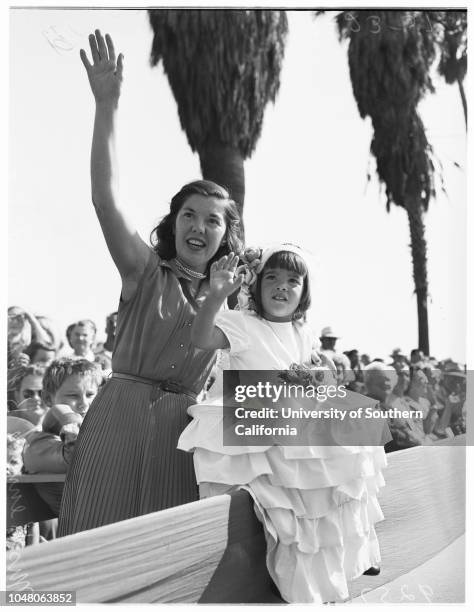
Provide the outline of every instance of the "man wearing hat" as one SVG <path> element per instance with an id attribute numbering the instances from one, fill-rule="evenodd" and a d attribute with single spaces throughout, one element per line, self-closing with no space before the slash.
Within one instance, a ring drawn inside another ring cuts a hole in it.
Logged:
<path id="1" fill-rule="evenodd" d="M 320 339 L 321 345 L 320 352 L 332 360 L 336 358 L 338 362 L 342 362 L 344 369 L 344 385 L 355 380 L 355 376 L 352 370 L 349 358 L 345 354 L 336 352 L 335 348 L 336 342 L 339 338 L 334 332 L 331 326 L 326 326 L 321 331 Z"/>
<path id="2" fill-rule="evenodd" d="M 402 368 L 405 364 L 408 365 L 408 359 L 404 354 L 403 356 L 401 348 L 395 348 L 390 355 L 393 361 L 390 365 L 393 367 L 397 367 L 398 365 Z"/>
<path id="3" fill-rule="evenodd" d="M 327 356 L 332 358 L 335 353 L 335 347 L 336 341 L 340 338 L 334 332 L 331 326 L 325 326 L 321 331 L 320 341 L 321 343 L 321 352 Z"/>

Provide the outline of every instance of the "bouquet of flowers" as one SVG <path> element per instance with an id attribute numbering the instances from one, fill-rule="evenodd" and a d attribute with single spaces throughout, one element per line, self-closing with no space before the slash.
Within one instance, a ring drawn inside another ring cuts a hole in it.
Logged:
<path id="1" fill-rule="evenodd" d="M 313 353 L 310 365 L 302 364 L 292 363 L 288 369 L 280 372 L 278 377 L 286 383 L 300 385 L 306 388 L 312 386 L 317 386 L 323 384 L 336 384 L 335 369 L 329 359 L 323 355 L 313 351 Z"/>

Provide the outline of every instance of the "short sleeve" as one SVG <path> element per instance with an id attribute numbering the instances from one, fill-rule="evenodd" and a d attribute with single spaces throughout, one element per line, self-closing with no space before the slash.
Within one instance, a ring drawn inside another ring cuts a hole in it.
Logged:
<path id="1" fill-rule="evenodd" d="M 216 325 L 224 333 L 228 340 L 230 345 L 230 352 L 233 354 L 238 354 L 245 350 L 249 347 L 249 333 L 246 318 L 242 311 L 230 310 L 219 312 L 216 319 Z"/>
<path id="2" fill-rule="evenodd" d="M 127 305 L 133 301 L 135 297 L 139 292 L 141 287 L 145 284 L 146 280 L 150 278 L 153 274 L 155 277 L 155 282 L 161 283 L 161 279 L 163 272 L 161 265 L 162 260 L 156 252 L 151 247 L 148 250 L 148 258 L 143 271 L 137 282 L 137 287 L 132 296 L 126 300 L 124 300 L 121 292 L 120 297 L 119 305 Z"/>

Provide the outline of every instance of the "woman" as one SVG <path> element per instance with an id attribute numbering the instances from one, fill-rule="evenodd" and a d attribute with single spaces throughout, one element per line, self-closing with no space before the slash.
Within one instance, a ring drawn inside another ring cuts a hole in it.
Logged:
<path id="1" fill-rule="evenodd" d="M 53 339 L 50 330 L 44 327 L 43 323 L 44 317 L 38 317 L 23 308 L 16 306 L 8 307 L 8 367 L 14 367 L 18 365 L 26 365 L 30 362 L 28 351 L 32 344 L 39 343 L 45 346 L 51 346 L 53 349 Z"/>
<path id="2" fill-rule="evenodd" d="M 69 534 L 196 500 L 198 495 L 191 456 L 176 449 L 179 436 L 189 420 L 186 411 L 201 390 L 212 366 L 215 351 L 201 351 L 191 345 L 190 332 L 195 313 L 208 288 L 208 271 L 211 263 L 225 254 L 241 251 L 239 216 L 234 203 L 224 189 L 209 181 L 197 181 L 184 186 L 172 199 L 170 211 L 152 232 L 153 250 L 146 245 L 119 208 L 115 185 L 114 128 L 122 79 L 123 55 L 116 59 L 112 39 L 97 31 L 89 37 L 93 63 L 82 49 L 81 55 L 96 102 L 96 109 L 91 158 L 92 199 L 110 252 L 123 280 L 112 366 L 114 373 L 92 405 L 83 423 L 65 485 L 60 516 L 59 535 Z"/>

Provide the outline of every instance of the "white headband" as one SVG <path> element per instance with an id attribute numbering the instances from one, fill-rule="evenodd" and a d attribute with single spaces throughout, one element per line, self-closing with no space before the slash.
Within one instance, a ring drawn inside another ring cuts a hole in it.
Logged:
<path id="1" fill-rule="evenodd" d="M 273 254 L 284 251 L 293 253 L 299 256 L 306 264 L 306 258 L 305 254 L 301 248 L 296 245 L 289 243 L 281 243 L 276 245 L 266 248 L 263 252 L 260 263 L 256 269 L 256 273 L 259 274 L 263 269 L 267 262 Z"/>

